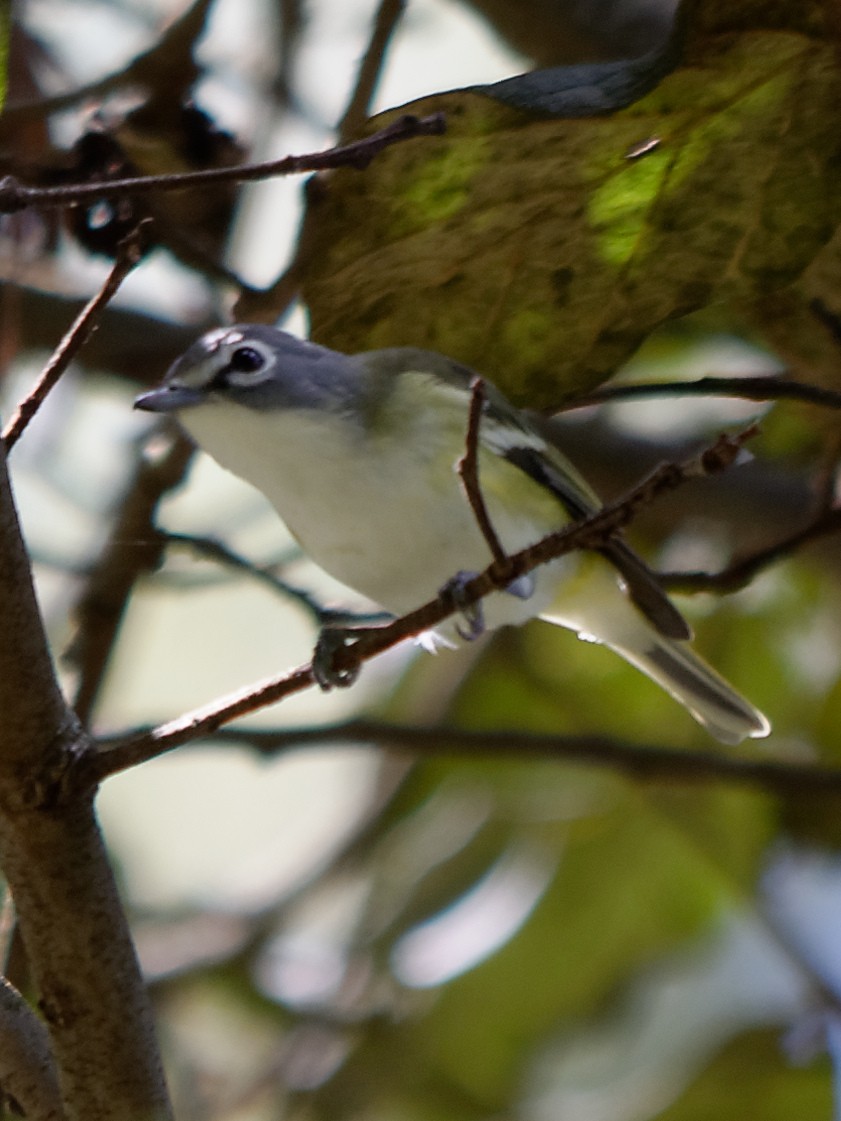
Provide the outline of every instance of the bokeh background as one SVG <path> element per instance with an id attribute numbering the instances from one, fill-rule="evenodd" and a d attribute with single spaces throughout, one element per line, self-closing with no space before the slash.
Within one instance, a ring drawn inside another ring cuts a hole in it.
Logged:
<path id="1" fill-rule="evenodd" d="M 841 869 L 837 857 L 838 784 L 801 781 L 836 763 L 841 699 L 836 544 L 830 535 L 765 567 L 739 592 L 681 596 L 702 653 L 772 718 L 773 737 L 742 748 L 736 758 L 792 764 L 791 783 L 717 774 L 698 781 L 678 758 L 653 781 L 563 755 L 601 736 L 617 747 L 718 752 L 681 709 L 610 653 L 538 623 L 432 657 L 408 644 L 370 664 L 351 691 L 303 694 L 249 718 L 232 737 L 196 744 L 107 781 L 97 802 L 154 996 L 179 1117 L 380 1121 L 623 1121 L 748 1116 L 772 1120 L 839 1117 L 833 1091 L 841 1028 Z M 295 258 L 304 180 L 291 176 L 156 213 L 158 243 L 126 282 L 90 347 L 53 393 L 12 455 L 13 480 L 52 642 L 70 696 L 84 699 L 87 720 L 103 736 L 158 722 L 310 658 L 314 617 L 291 593 L 210 554 L 208 538 L 333 606 L 368 609 L 302 557 L 261 496 L 197 454 L 157 507 L 156 524 L 171 537 L 155 570 L 134 572 L 102 665 L 95 669 L 96 578 L 109 554 L 147 546 L 121 519 L 148 465 L 174 455 L 171 434 L 131 411 L 132 400 L 195 335 L 247 306 L 306 335 L 311 309 L 297 300 L 282 309 L 261 298 Z M 212 163 L 263 159 L 330 146 L 353 90 L 378 6 L 366 0 L 221 0 L 189 6 L 174 0 L 29 0 L 16 4 L 7 107 L 0 122 L 5 168 L 30 181 L 63 182 L 90 172 L 84 131 L 110 138 L 109 156 L 147 172 L 186 167 L 197 150 Z M 723 428 L 763 421 L 749 458 L 723 478 L 696 483 L 643 514 L 632 537 L 660 569 L 716 571 L 734 555 L 786 537 L 833 499 L 837 443 L 831 415 L 801 406 L 703 398 L 665 398 L 581 409 L 565 419 L 570 454 L 608 497 L 620 494 L 657 462 L 696 451 Z M 643 0 L 506 3 L 409 0 L 381 66 L 372 112 L 545 65 L 629 57 L 665 42 L 674 5 Z M 108 273 L 101 249 L 118 214 L 102 204 L 69 222 L 27 210 L 0 225 L 4 415 L 27 389 L 79 306 Z M 625 380 L 778 373 L 784 360 L 716 307 L 662 325 L 617 372 Z M 189 97 L 205 116 L 185 127 L 180 104 Z M 401 745 L 400 728 L 427 729 L 426 741 Z M 469 744 L 447 741 L 441 726 L 475 733 Z M 268 732 L 307 729 L 307 743 L 285 734 L 273 748 Z M 345 728 L 356 716 L 373 722 L 365 734 Z"/>

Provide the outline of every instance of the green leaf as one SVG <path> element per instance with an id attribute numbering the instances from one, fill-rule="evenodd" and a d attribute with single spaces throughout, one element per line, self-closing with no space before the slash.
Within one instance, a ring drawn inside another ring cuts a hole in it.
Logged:
<path id="1" fill-rule="evenodd" d="M 748 30 L 696 39 L 681 65 L 646 96 L 614 115 L 574 120 L 535 118 L 467 90 L 438 95 L 407 107 L 418 114 L 444 110 L 448 134 L 392 148 L 363 171 L 337 172 L 311 210 L 312 241 L 304 269 L 304 292 L 316 339 L 347 351 L 410 343 L 443 351 L 485 373 L 516 401 L 546 408 L 609 377 L 658 324 L 715 303 L 752 314 L 768 293 L 788 290 L 829 242 L 841 218 L 841 145 L 836 112 L 841 86 L 834 44 L 791 31 Z M 394 117 L 393 112 L 370 122 L 373 130 Z"/>

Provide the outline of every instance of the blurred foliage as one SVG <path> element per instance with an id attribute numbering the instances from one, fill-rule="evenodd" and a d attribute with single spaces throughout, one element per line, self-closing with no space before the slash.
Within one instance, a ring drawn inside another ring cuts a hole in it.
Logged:
<path id="1" fill-rule="evenodd" d="M 7 88 L 8 76 L 9 45 L 12 11 L 12 0 L 4 0 L 0 7 L 0 112 L 5 101 Z"/>
<path id="2" fill-rule="evenodd" d="M 710 741 L 670 699 L 609 652 L 539 623 L 458 652 L 415 658 L 397 680 L 370 668 L 344 708 L 429 729 L 428 754 L 409 756 L 384 732 L 363 810 L 293 885 L 228 911 L 191 893 L 176 908 L 137 916 L 180 1116 L 307 1121 L 633 1121 L 741 1116 L 773 1121 L 831 1118 L 834 1056 L 829 1028 L 798 1068 L 782 1043 L 785 1030 L 839 1014 L 839 796 L 690 779 L 677 762 L 670 777 L 647 783 L 563 756 L 558 736 L 709 753 Z M 151 276 L 171 320 L 159 319 L 129 286 L 122 309 L 110 311 L 79 368 L 15 451 L 13 470 L 56 652 L 61 656 L 102 556 L 123 556 L 155 527 L 140 523 L 103 551 L 132 494 L 148 485 L 128 415 L 132 389 L 156 379 L 177 351 L 232 302 L 272 319 L 299 280 L 317 338 L 345 349 L 415 342 L 472 362 L 521 402 L 549 407 L 614 375 L 636 353 L 634 377 L 686 377 L 732 361 L 732 329 L 741 332 L 743 373 L 782 359 L 801 380 L 837 387 L 840 330 L 838 68 L 831 1 L 698 0 L 685 6 L 685 50 L 671 73 L 638 101 L 614 114 L 561 119 L 526 114 L 473 89 L 432 95 L 410 111 L 445 110 L 448 133 L 391 149 L 365 168 L 315 179 L 294 268 L 264 292 L 245 291 L 222 251 L 242 237 L 254 253 L 287 232 L 264 222 L 247 228 L 238 190 L 144 199 L 155 224 L 136 280 Z M 229 165 L 243 151 L 264 155 L 266 120 L 300 129 L 318 114 L 301 90 L 304 61 L 315 56 L 321 83 L 336 55 L 318 56 L 310 27 L 346 12 L 345 0 L 278 0 L 259 9 L 263 39 L 232 57 L 202 51 L 217 5 L 206 0 L 167 13 L 106 3 L 100 9 L 146 28 L 141 52 L 101 73 L 66 74 L 26 7 L 14 32 L 9 103 L 0 123 L 2 170 L 38 184 L 139 170 Z M 61 661 L 69 686 L 92 698 L 94 726 L 108 729 L 150 721 L 219 685 L 277 670 L 279 634 L 290 632 L 300 661 L 310 650 L 286 601 L 255 597 L 241 572 L 217 580 L 173 551 L 140 595 L 116 603 L 106 567 L 86 627 L 126 624 L 103 682 L 83 664 Z M 704 655 L 772 717 L 776 735 L 743 757 L 838 766 L 841 719 L 841 639 L 836 538 L 829 537 L 771 567 L 737 595 L 682 597 Z M 766 410 L 755 462 L 649 510 L 633 536 L 667 568 L 715 571 L 733 557 L 801 527 L 832 487 L 838 453 L 834 413 L 781 402 Z M 114 212 L 93 209 L 60 226 L 51 214 L 7 216 L 2 223 L 4 400 L 10 406 L 72 317 L 66 290 L 91 287 L 73 231 L 109 238 Z M 600 410 L 597 420 L 568 424 L 576 460 L 615 495 L 661 458 L 675 458 L 760 408 L 678 401 Z M 184 493 L 161 507 L 166 526 L 217 535 L 261 562 L 275 557 L 247 498 L 214 475 L 204 507 L 188 505 L 202 485 L 201 464 Z M 191 775 L 168 862 L 194 828 L 208 846 L 229 826 L 233 784 L 211 805 Z M 439 752 L 436 725 L 508 734 L 507 749 L 461 756 Z M 593 40 L 604 4 L 592 0 L 581 57 L 622 57 L 614 39 Z M 211 107 L 224 87 L 254 132 L 237 138 Z M 185 298 L 154 270 L 164 260 L 192 283 Z M 804 857 L 799 875 L 784 883 L 777 874 L 792 849 Z M 504 30 L 512 6 L 477 3 Z M 515 48 L 540 39 L 533 26 L 514 28 Z M 279 805 L 268 826 L 280 835 L 291 806 Z M 244 879 L 278 854 L 244 859 Z M 125 894 L 143 895 L 126 859 Z M 303 809 L 314 818 L 328 798 L 322 790 Z M 285 571 L 296 585 L 315 576 L 299 566 Z M 162 831 L 163 805 L 152 804 L 152 833 Z M 547 41 L 541 64 L 557 61 L 559 45 Z M 665 21 L 644 6 L 660 42 Z M 778 921 L 788 907 L 800 926 Z"/>
<path id="3" fill-rule="evenodd" d="M 745 1111 L 758 1121 L 782 1121 L 799 1116 L 832 1117 L 832 1105 L 826 1072 L 818 1068 L 789 1071 L 784 1076 L 765 1061 L 779 1046 L 772 1033 L 756 1032 L 740 1037 L 729 1045 L 688 1089 L 682 1099 L 658 1115 L 658 1121 L 701 1121 L 713 1115 L 736 1116 Z M 763 1072 L 755 1078 L 745 1072 Z"/>

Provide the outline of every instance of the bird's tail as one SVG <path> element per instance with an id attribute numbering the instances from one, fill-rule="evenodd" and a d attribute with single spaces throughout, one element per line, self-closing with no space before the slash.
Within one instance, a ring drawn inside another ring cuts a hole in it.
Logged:
<path id="1" fill-rule="evenodd" d="M 584 638 L 593 639 L 609 647 L 663 688 L 676 700 L 712 735 L 724 743 L 734 745 L 746 738 L 760 738 L 769 734 L 771 727 L 764 715 L 737 692 L 685 642 L 660 635 L 616 586 L 615 579 L 611 579 L 611 588 L 601 585 L 602 596 L 593 597 L 593 587 L 581 598 L 574 596 L 541 615 L 543 619 L 574 629 Z M 576 599 L 581 609 L 576 611 Z"/>
<path id="2" fill-rule="evenodd" d="M 724 743 L 734 745 L 746 738 L 760 738 L 770 734 L 770 724 L 763 714 L 738 693 L 685 643 L 660 637 L 646 628 L 646 644 L 636 645 L 632 648 L 613 646 L 615 650 L 659 685 L 684 706 L 707 731 Z"/>

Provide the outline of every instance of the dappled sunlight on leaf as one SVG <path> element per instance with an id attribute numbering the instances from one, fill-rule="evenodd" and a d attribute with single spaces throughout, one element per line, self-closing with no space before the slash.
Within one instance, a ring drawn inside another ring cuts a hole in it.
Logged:
<path id="1" fill-rule="evenodd" d="M 331 180 L 326 197 L 313 202 L 317 231 L 304 284 L 315 338 L 344 351 L 412 343 L 443 351 L 483 371 L 517 402 L 548 407 L 607 378 L 659 323 L 726 300 L 736 316 L 766 289 L 791 284 L 829 240 L 841 213 L 836 189 L 834 110 L 839 86 L 832 47 L 800 34 L 756 31 L 696 43 L 689 57 L 650 94 L 616 114 L 583 120 L 548 120 L 508 110 L 466 90 L 428 98 L 409 107 L 419 115 L 439 108 L 447 114 L 448 135 L 425 146 L 396 148 L 362 176 L 344 171 Z M 658 143 L 637 159 L 626 157 L 640 141 L 654 137 Z"/>

